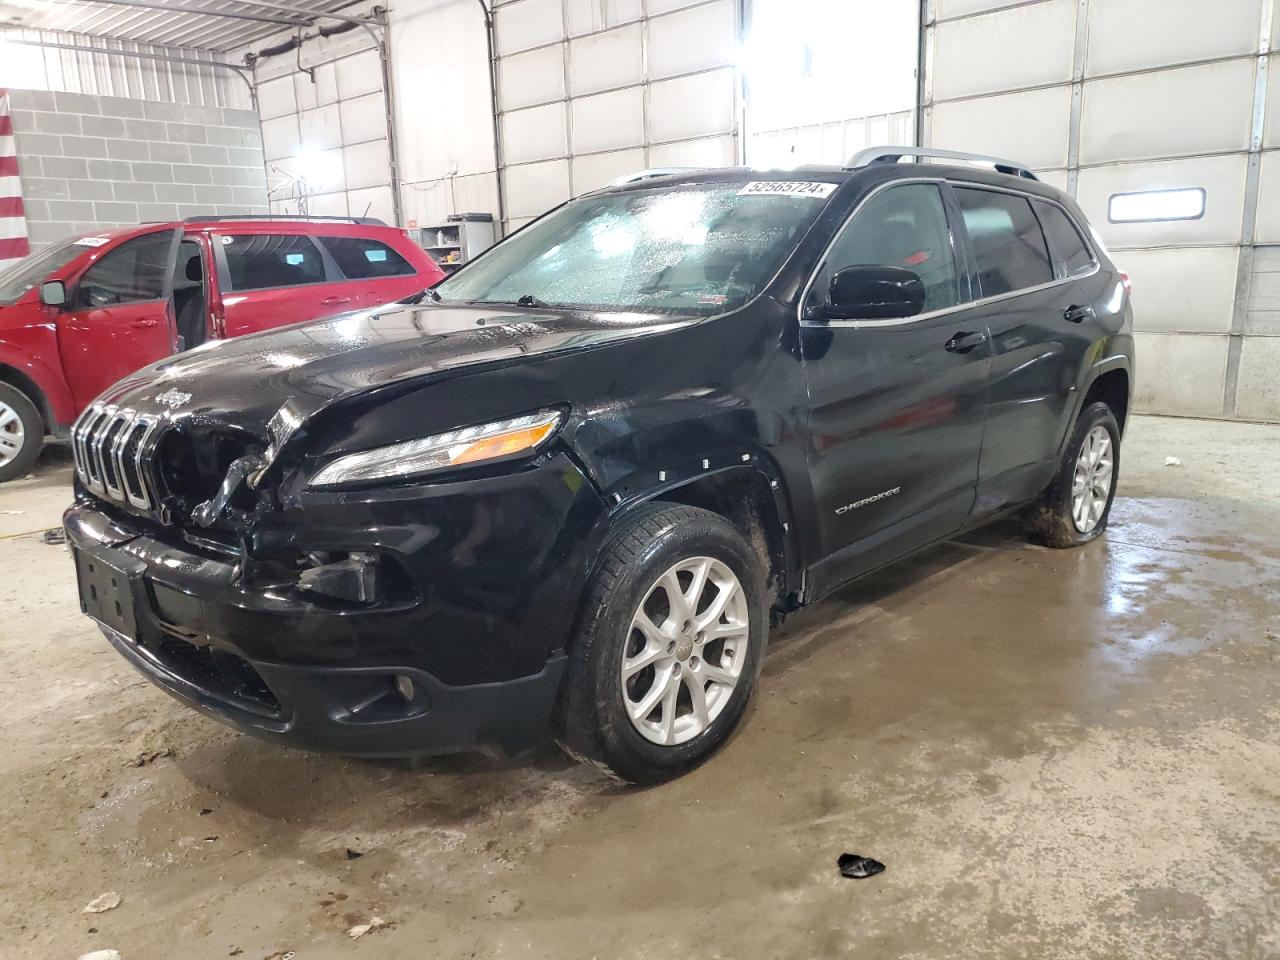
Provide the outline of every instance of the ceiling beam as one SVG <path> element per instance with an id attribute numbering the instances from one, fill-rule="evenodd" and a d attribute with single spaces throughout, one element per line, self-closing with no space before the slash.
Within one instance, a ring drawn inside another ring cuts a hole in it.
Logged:
<path id="1" fill-rule="evenodd" d="M 102 55 L 125 57 L 225 70 L 237 76 L 245 83 L 255 108 L 257 100 L 255 89 L 246 68 L 210 59 L 181 57 L 162 54 L 106 48 L 90 44 L 74 44 L 46 41 L 37 41 L 6 37 L 7 42 L 28 46 Z M 113 40 L 113 38 L 95 36 L 94 39 Z M 92 35 L 78 35 L 87 37 Z"/>
<path id="2" fill-rule="evenodd" d="M 346 22 L 373 25 L 382 25 L 384 21 L 378 17 L 356 16 L 347 14 L 321 11 L 289 3 L 279 2 L 272 0 L 236 0 L 246 5 L 299 14 L 311 18 L 321 18 L 334 19 Z"/>
<path id="3" fill-rule="evenodd" d="M 306 26 L 311 24 L 312 20 L 304 17 L 288 15 L 284 10 L 273 16 L 267 13 L 245 12 L 236 13 L 215 9 L 210 9 L 179 3 L 155 2 L 155 0 L 88 0 L 92 4 L 141 8 L 159 11 L 215 17 L 250 20 L 287 26 Z M 83 4 L 70 0 L 72 5 L 79 6 Z M 64 3 L 69 0 L 55 0 Z"/>

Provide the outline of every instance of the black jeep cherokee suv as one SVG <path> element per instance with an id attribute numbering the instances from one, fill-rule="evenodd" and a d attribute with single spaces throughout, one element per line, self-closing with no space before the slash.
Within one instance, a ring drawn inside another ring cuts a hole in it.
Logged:
<path id="1" fill-rule="evenodd" d="M 361 755 L 400 755 L 472 748 L 511 753 L 553 734 L 572 753 L 633 782 L 655 782 L 688 770 L 718 748 L 743 715 L 761 666 L 771 616 L 820 599 L 850 579 L 1009 510 L 1024 510 L 1029 533 L 1054 547 L 1088 543 L 1106 528 L 1134 365 L 1128 287 L 1073 201 L 1019 167 L 990 158 L 986 167 L 888 147 L 834 169 L 693 171 L 627 182 L 568 202 L 512 236 L 414 302 L 213 344 L 143 370 L 107 391 L 73 429 L 78 499 L 65 516 L 84 608 L 122 655 L 167 692 L 215 718 L 281 743 Z"/>

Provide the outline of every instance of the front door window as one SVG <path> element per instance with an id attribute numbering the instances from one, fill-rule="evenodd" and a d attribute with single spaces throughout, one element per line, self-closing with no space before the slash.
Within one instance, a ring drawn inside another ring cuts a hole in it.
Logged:
<path id="1" fill-rule="evenodd" d="M 958 273 L 945 211 L 938 185 L 918 183 L 888 188 L 869 198 L 834 243 L 814 285 L 810 306 L 825 304 L 831 277 L 845 267 L 860 265 L 891 266 L 912 271 L 922 279 L 926 294 L 924 312 L 947 308 L 960 302 Z"/>

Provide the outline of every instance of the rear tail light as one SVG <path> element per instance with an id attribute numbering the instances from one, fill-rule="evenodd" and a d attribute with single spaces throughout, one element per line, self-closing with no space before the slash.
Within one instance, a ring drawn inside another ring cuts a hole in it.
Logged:
<path id="1" fill-rule="evenodd" d="M 1129 274 L 1123 271 L 1119 271 L 1119 278 L 1124 288 L 1126 295 L 1130 295 L 1132 290 L 1131 281 Z"/>

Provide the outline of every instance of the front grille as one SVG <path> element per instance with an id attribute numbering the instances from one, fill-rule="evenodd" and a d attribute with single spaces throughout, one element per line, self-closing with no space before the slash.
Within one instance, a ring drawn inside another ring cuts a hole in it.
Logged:
<path id="1" fill-rule="evenodd" d="M 71 434 L 76 471 L 82 484 L 99 497 L 144 510 L 154 509 L 159 500 L 158 487 L 145 459 L 148 443 L 160 422 L 157 418 L 114 406 L 95 404 L 80 417 Z"/>

